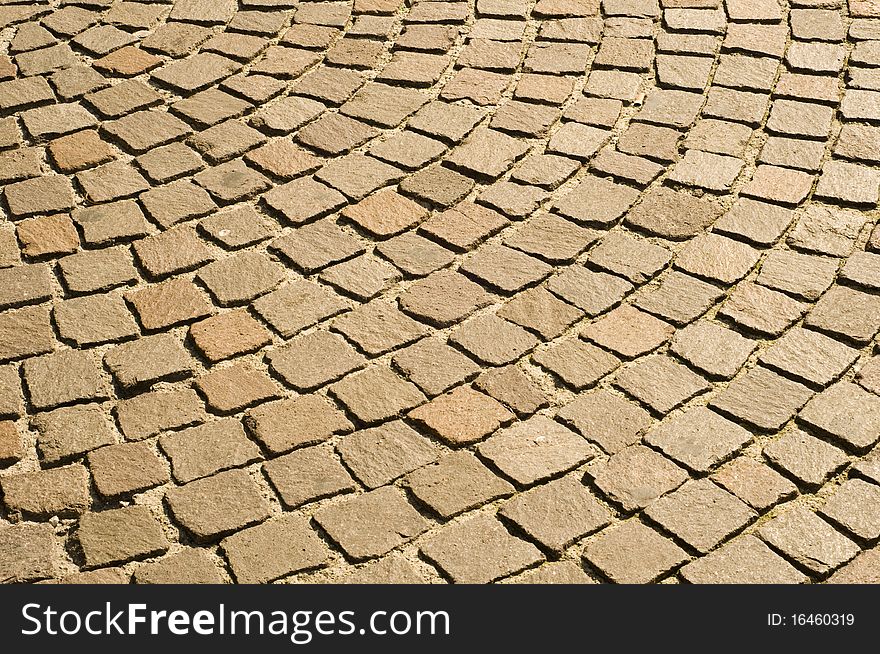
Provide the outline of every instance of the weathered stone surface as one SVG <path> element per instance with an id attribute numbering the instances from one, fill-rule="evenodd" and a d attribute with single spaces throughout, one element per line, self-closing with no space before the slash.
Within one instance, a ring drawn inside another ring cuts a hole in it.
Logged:
<path id="1" fill-rule="evenodd" d="M 800 420 L 826 433 L 859 451 L 863 451 L 874 445 L 880 438 L 880 398 L 849 382 L 839 382 L 813 398 L 801 412 L 799 416 Z"/>
<path id="2" fill-rule="evenodd" d="M 187 389 L 168 392 L 157 391 L 150 393 L 142 394 L 130 399 L 120 401 L 117 405 L 115 411 L 118 422 L 125 436 L 130 440 L 143 440 L 169 429 L 176 429 L 204 421 L 207 417 L 200 399 L 195 391 Z"/>
<path id="3" fill-rule="evenodd" d="M 514 416 L 497 401 L 470 388 L 462 386 L 445 395 L 436 398 L 430 402 L 410 412 L 409 417 L 425 427 L 434 434 L 451 445 L 455 446 L 466 445 L 482 439 L 503 424 L 512 420 Z"/>
<path id="4" fill-rule="evenodd" d="M 543 416 L 535 416 L 523 422 L 503 430 L 480 445 L 477 449 L 481 455 L 488 459 L 505 474 L 523 486 L 528 486 L 567 471 L 593 458 L 597 451 L 581 437 L 565 427 Z"/>
<path id="5" fill-rule="evenodd" d="M 445 270 L 440 270 L 418 281 L 407 289 L 400 297 L 400 306 L 403 311 L 419 319 L 438 326 L 447 326 L 462 320 L 471 313 L 491 303 L 493 296 L 485 291 L 482 287 L 460 274 Z"/>
<path id="6" fill-rule="evenodd" d="M 645 514 L 651 519 L 701 553 L 705 554 L 719 543 L 741 529 L 758 515 L 739 499 L 723 490 L 708 480 L 703 479 L 689 482 L 670 494 L 658 500 L 646 509 Z"/>
<path id="7" fill-rule="evenodd" d="M 475 382 L 475 386 L 506 405 L 519 415 L 530 415 L 547 404 L 548 399 L 544 391 L 517 366 L 508 366 L 503 368 L 488 371 L 482 374 Z"/>
<path id="8" fill-rule="evenodd" d="M 671 337 L 675 330 L 672 326 L 649 315 L 629 306 L 617 308 L 591 324 L 581 332 L 582 336 L 626 358 L 637 357 L 658 347 Z"/>
<path id="9" fill-rule="evenodd" d="M 426 466 L 408 475 L 406 479 L 406 484 L 417 498 L 445 520 L 456 515 L 513 493 L 514 489 L 511 484 L 495 475 L 472 454 L 466 451 L 458 451 L 440 458 L 435 465 Z"/>
<path id="10" fill-rule="evenodd" d="M 67 300 L 55 305 L 54 314 L 55 321 L 62 338 L 74 342 L 77 346 L 86 347 L 117 341 L 127 340 L 139 335 L 139 328 L 121 295 L 95 295 Z"/>
<path id="11" fill-rule="evenodd" d="M 503 583 L 544 584 L 589 584 L 596 583 L 594 579 L 586 574 L 579 564 L 571 560 L 566 560 L 553 563 L 548 563 L 533 569 L 528 570 L 518 575 L 505 579 Z"/>
<path id="12" fill-rule="evenodd" d="M 814 513 L 803 507 L 794 507 L 765 524 L 758 531 L 759 535 L 776 549 L 781 551 L 794 562 L 814 573 L 824 574 L 833 570 L 854 557 L 860 551 L 857 545 L 834 529 Z"/>
<path id="13" fill-rule="evenodd" d="M 436 460 L 439 450 L 427 439 L 401 421 L 394 421 L 371 429 L 361 430 L 342 439 L 337 448 L 343 460 L 356 477 L 369 488 L 375 488 L 388 483 L 401 476 Z"/>
<path id="14" fill-rule="evenodd" d="M 419 535 L 429 527 L 429 523 L 408 503 L 400 491 L 391 487 L 384 487 L 320 509 L 315 518 L 320 525 L 354 560 L 362 560 L 379 556 Z"/>
<path id="15" fill-rule="evenodd" d="M 773 346 L 760 355 L 759 360 L 765 365 L 807 382 L 824 386 L 832 382 L 857 360 L 859 354 L 856 350 L 813 331 L 797 328 L 789 332 Z"/>
<path id="16" fill-rule="evenodd" d="M 658 356 L 641 360 L 629 365 L 617 376 L 616 385 L 630 395 L 660 414 L 665 414 L 672 410 L 696 395 L 709 390 L 710 386 L 703 378 L 669 357 Z"/>
<path id="17" fill-rule="evenodd" d="M 697 472 L 706 472 L 728 458 L 751 441 L 753 437 L 747 430 L 703 407 L 697 407 L 670 417 L 649 431 L 645 438 L 645 442 L 661 449 L 664 453 L 683 465 Z"/>
<path id="18" fill-rule="evenodd" d="M 146 330 L 155 331 L 204 318 L 211 314 L 214 310 L 204 292 L 191 282 L 181 278 L 176 278 L 130 292 L 125 296 L 134 308 L 141 323 Z"/>
<path id="19" fill-rule="evenodd" d="M 564 478 L 539 487 L 522 494 L 506 502 L 499 514 L 515 523 L 543 545 L 559 553 L 568 545 L 578 538 L 598 530 L 608 524 L 610 517 L 608 510 L 601 505 L 575 475 Z"/>
<path id="20" fill-rule="evenodd" d="M 725 389 L 710 401 L 710 406 L 761 429 L 770 430 L 778 429 L 794 415 L 811 397 L 812 393 L 807 387 L 761 368 L 754 368 L 736 379 Z"/>
<path id="21" fill-rule="evenodd" d="M 325 287 L 302 279 L 294 279 L 289 283 L 268 294 L 257 299 L 253 304 L 254 310 L 281 335 L 288 338 L 296 333 L 325 319 L 343 312 L 350 304 Z"/>
<path id="22" fill-rule="evenodd" d="M 443 392 L 453 386 L 474 376 L 480 371 L 480 367 L 466 356 L 437 339 L 426 338 L 398 352 L 392 359 L 394 365 L 400 370 L 428 396 L 433 396 Z"/>
<path id="23" fill-rule="evenodd" d="M 217 584 L 226 582 L 216 561 L 206 550 L 187 548 L 177 553 L 168 555 L 156 561 L 144 564 L 138 567 L 134 575 L 135 582 L 139 584 L 173 584 L 177 583 L 196 584 Z"/>
<path id="24" fill-rule="evenodd" d="M 20 523 L 22 524 L 6 526 L 0 530 L 0 578 L 9 583 L 22 583 L 51 577 L 55 570 L 55 558 L 57 547 L 52 527 L 47 524 Z"/>
<path id="25" fill-rule="evenodd" d="M 151 556 L 164 552 L 169 546 L 161 525 L 149 508 L 141 506 L 132 506 L 124 508 L 94 513 L 86 513 L 80 519 L 77 536 L 85 557 L 85 562 L 88 567 L 98 567 Z"/>
<path id="26" fill-rule="evenodd" d="M 426 398 L 415 385 L 402 379 L 387 366 L 376 366 L 365 371 L 352 375 L 333 385 L 330 391 L 361 421 L 368 424 L 380 422 L 390 419 L 424 402 Z"/>
<path id="27" fill-rule="evenodd" d="M 208 360 L 214 362 L 260 349 L 271 342 L 271 333 L 245 311 L 237 310 L 210 318 L 195 324 L 190 329 L 190 334 L 196 346 Z"/>
<path id="28" fill-rule="evenodd" d="M 513 362 L 520 356 L 534 347 L 539 342 L 536 338 L 521 328 L 494 315 L 474 318 L 466 322 L 452 333 L 450 341 L 459 345 L 475 358 L 491 365 L 502 365 Z"/>
<path id="29" fill-rule="evenodd" d="M 302 570 L 318 567 L 327 560 L 327 548 L 304 518 L 297 516 L 285 516 L 245 530 L 224 539 L 221 546 L 229 560 L 236 582 L 247 584 L 268 582 Z"/>
<path id="30" fill-rule="evenodd" d="M 760 284 L 812 301 L 818 299 L 821 294 L 831 286 L 838 267 L 837 261 L 786 250 L 774 250 L 763 260 L 757 280 Z"/>
<path id="31" fill-rule="evenodd" d="M 824 294 L 805 318 L 805 325 L 860 344 L 870 341 L 880 329 L 880 303 L 875 296 L 851 288 L 835 285 Z"/>
<path id="32" fill-rule="evenodd" d="M 273 352 L 268 358 L 272 370 L 281 377 L 287 384 L 300 391 L 308 391 L 338 379 L 355 370 L 362 368 L 367 360 L 340 336 L 330 332 L 321 330 L 302 336 L 291 341 L 284 347 Z"/>
<path id="33" fill-rule="evenodd" d="M 205 398 L 208 407 L 219 414 L 230 414 L 263 402 L 280 397 L 280 387 L 271 379 L 267 373 L 248 362 L 240 361 L 223 368 L 216 368 L 196 379 L 195 385 Z"/>
<path id="34" fill-rule="evenodd" d="M 43 264 L 33 264 L 0 269 L 0 279 L 3 283 L 3 289 L 0 293 L 0 308 L 5 309 L 18 307 L 23 305 L 39 303 L 51 297 L 51 280 L 49 274 L 49 268 Z"/>
<path id="35" fill-rule="evenodd" d="M 628 512 L 646 507 L 662 495 L 680 486 L 689 477 L 684 470 L 661 455 L 642 445 L 634 445 L 620 450 L 607 461 L 590 472 L 597 487 L 608 497 Z"/>
<path id="36" fill-rule="evenodd" d="M 585 560 L 613 582 L 620 583 L 648 583 L 678 567 L 687 560 L 687 554 L 671 541 L 636 520 L 632 519 L 618 526 L 609 528 L 603 532 L 585 548 L 583 555 Z"/>
<path id="37" fill-rule="evenodd" d="M 114 443 L 116 436 L 100 406 L 96 404 L 88 404 L 57 409 L 35 416 L 31 423 L 39 432 L 37 443 L 38 450 L 42 459 L 49 464 L 54 464 L 71 459 L 96 448 Z"/>
<path id="38" fill-rule="evenodd" d="M 166 493 L 166 500 L 175 519 L 197 540 L 209 540 L 262 521 L 269 517 L 269 506 L 253 479 L 244 470 L 233 470 L 195 481 L 183 486 L 173 488 Z"/>
<path id="39" fill-rule="evenodd" d="M 26 361 L 23 365 L 23 373 L 31 403 L 38 409 L 43 410 L 62 405 L 105 398 L 107 393 L 106 384 L 91 353 L 72 350 L 65 350 L 42 357 Z"/>
<path id="40" fill-rule="evenodd" d="M 647 286 L 636 295 L 634 303 L 640 308 L 678 325 L 685 325 L 706 312 L 716 302 L 723 296 L 723 292 L 715 285 L 676 271 L 671 271 L 658 286 Z"/>
<path id="41" fill-rule="evenodd" d="M 293 508 L 303 504 L 353 490 L 355 486 L 348 472 L 326 447 L 312 447 L 302 449 L 272 460 L 264 464 L 264 471 L 286 506 Z"/>
<path id="42" fill-rule="evenodd" d="M 555 343 L 545 350 L 536 352 L 532 358 L 534 362 L 551 372 L 569 386 L 579 391 L 594 385 L 602 378 L 611 373 L 621 364 L 621 360 L 614 355 L 598 347 L 575 338 Z"/>
<path id="43" fill-rule="evenodd" d="M 146 443 L 124 443 L 100 448 L 89 453 L 88 462 L 96 489 L 103 497 L 114 497 L 139 492 L 162 484 L 170 480 L 166 464 Z"/>
<path id="44" fill-rule="evenodd" d="M 702 584 L 734 583 L 739 584 L 789 584 L 806 583 L 808 578 L 770 549 L 761 540 L 750 535 L 737 539 L 705 557 L 683 567 L 680 573 L 684 579 L 691 583 Z"/>
<path id="45" fill-rule="evenodd" d="M 660 187 L 657 191 L 647 194 L 638 205 L 629 212 L 625 220 L 627 224 L 655 235 L 672 239 L 686 239 L 699 233 L 718 218 L 721 209 L 707 198 L 698 198 L 688 193 Z"/>
<path id="46" fill-rule="evenodd" d="M 190 354 L 186 351 L 180 341 L 170 334 L 159 334 L 121 345 L 116 346 L 107 352 L 103 361 L 113 375 L 117 383 L 126 388 L 133 388 L 151 385 L 159 381 L 183 378 L 189 376 L 192 372 L 194 361 Z"/>
<path id="47" fill-rule="evenodd" d="M 747 457 L 738 457 L 711 477 L 717 483 L 760 512 L 764 511 L 781 501 L 793 497 L 797 491 L 795 485 L 767 466 Z"/>
<path id="48" fill-rule="evenodd" d="M 778 336 L 801 317 L 807 310 L 808 305 L 754 283 L 743 282 L 733 292 L 722 306 L 718 315 L 732 321 L 746 330 L 770 337 Z"/>
<path id="49" fill-rule="evenodd" d="M 770 462 L 804 485 L 812 487 L 820 486 L 832 475 L 841 469 L 848 462 L 845 453 L 835 446 L 797 429 L 786 433 L 778 439 L 768 444 L 764 449 L 764 454 Z"/>
<path id="50" fill-rule="evenodd" d="M 651 415 L 639 406 L 605 390 L 599 390 L 581 395 L 558 411 L 557 418 L 572 426 L 590 441 L 595 443 L 611 455 L 628 446 L 635 444 L 652 423 Z"/>
<path id="51" fill-rule="evenodd" d="M 352 430 L 352 425 L 344 414 L 326 400 L 318 396 L 310 395 L 273 402 L 248 411 L 245 420 L 246 425 L 263 446 L 276 455 L 298 447 L 319 443 L 329 438 L 335 433 L 342 433 Z"/>
<path id="52" fill-rule="evenodd" d="M 0 362 L 50 352 L 56 347 L 51 325 L 49 321 L 49 308 L 43 307 L 30 307 L 0 314 Z"/>
<path id="53" fill-rule="evenodd" d="M 447 526 L 422 546 L 421 552 L 440 567 L 455 583 L 485 583 L 520 571 L 537 563 L 543 559 L 538 549 L 531 544 L 513 536 L 492 516 L 482 515 L 469 520 Z"/>
<path id="54" fill-rule="evenodd" d="M 534 0 L 296 2 L 292 0 L 0 2 L 0 187 L 0 543 L 0 580 L 60 583 L 595 583 L 876 582 L 880 464 L 880 229 L 875 224 L 880 182 L 880 7 L 876 0 Z"/>
<path id="55" fill-rule="evenodd" d="M 828 578 L 827 583 L 840 584 L 870 584 L 877 583 L 878 578 L 877 569 L 878 549 L 874 549 L 863 552 L 850 562 L 842 567 L 830 577 Z"/>
<path id="56" fill-rule="evenodd" d="M 186 483 L 228 468 L 240 467 L 260 458 L 260 452 L 256 445 L 247 438 L 239 421 L 231 418 L 206 423 L 164 436 L 159 440 L 161 449 L 170 459 L 174 478 L 181 483 Z"/>
<path id="57" fill-rule="evenodd" d="M 5 476 L 0 484 L 3 491 L 5 505 L 10 510 L 28 516 L 47 519 L 52 516 L 61 516 L 74 515 L 85 511 L 91 503 L 88 488 L 89 475 L 85 467 L 79 464 L 71 465 L 33 472 L 26 472 Z"/>

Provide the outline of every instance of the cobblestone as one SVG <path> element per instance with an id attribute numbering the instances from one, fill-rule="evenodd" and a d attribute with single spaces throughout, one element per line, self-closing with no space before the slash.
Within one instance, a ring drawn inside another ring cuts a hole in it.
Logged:
<path id="1" fill-rule="evenodd" d="M 306 503 L 353 490 L 355 487 L 349 474 L 328 449 L 320 447 L 311 447 L 295 451 L 264 464 L 264 471 L 286 507 L 294 508 Z"/>
<path id="2" fill-rule="evenodd" d="M 154 562 L 147 563 L 138 567 L 134 576 L 135 582 L 139 584 L 164 584 L 175 583 L 198 584 L 217 584 L 225 582 L 212 558 L 205 550 L 187 548 L 175 554 L 168 555 Z"/>
<path id="3" fill-rule="evenodd" d="M 706 472 L 731 456 L 752 440 L 752 435 L 745 429 L 703 407 L 697 407 L 685 412 L 677 414 L 649 431 L 645 438 L 645 442 L 659 448 L 668 456 L 696 472 Z"/>
<path id="4" fill-rule="evenodd" d="M 173 488 L 166 493 L 166 500 L 175 519 L 197 540 L 210 540 L 262 521 L 269 517 L 269 507 L 252 478 L 243 470 L 232 470 L 192 482 L 183 486 Z"/>
<path id="5" fill-rule="evenodd" d="M 463 451 L 451 453 L 440 459 L 436 464 L 422 468 L 408 475 L 405 482 L 416 497 L 427 505 L 442 518 L 447 519 L 466 511 L 513 493 L 514 489 L 510 483 L 497 477 L 472 454 Z"/>
<path id="6" fill-rule="evenodd" d="M 96 404 L 81 405 L 61 408 L 40 414 L 34 417 L 30 424 L 38 430 L 37 447 L 41 457 L 47 464 L 55 464 L 69 460 L 98 447 L 115 443 L 115 434 L 108 423 L 100 406 Z"/>
<path id="7" fill-rule="evenodd" d="M 27 582 L 52 577 L 55 571 L 54 555 L 56 546 L 52 527 L 47 524 L 23 523 L 4 527 L 0 532 L 0 551 L 3 555 L 0 559 L 0 575 L 11 582 Z"/>
<path id="8" fill-rule="evenodd" d="M 866 2 L 480 0 L 474 3 L 371 0 L 302 3 L 293 12 L 277 0 L 52 3 L 3 9 L 0 66 L 0 180 L 5 221 L 0 230 L 0 514 L 23 523 L 0 527 L 0 577 L 19 581 L 263 583 L 425 581 L 778 583 L 875 581 L 878 377 L 873 349 L 880 327 L 880 230 L 875 229 L 880 157 L 877 11 Z"/>
<path id="9" fill-rule="evenodd" d="M 202 404 L 194 390 L 182 389 L 168 392 L 158 391 L 147 393 L 119 402 L 116 407 L 116 417 L 123 432 L 129 440 L 142 440 L 156 435 L 162 431 L 184 427 L 204 421 L 207 417 Z"/>
<path id="10" fill-rule="evenodd" d="M 668 357 L 659 356 L 646 359 L 628 366 L 617 376 L 616 385 L 630 395 L 660 414 L 666 414 L 694 396 L 709 389 L 709 385 L 698 375 Z"/>
<path id="11" fill-rule="evenodd" d="M 835 569 L 855 556 L 859 550 L 857 545 L 841 534 L 833 530 L 829 524 L 805 508 L 796 507 L 778 516 L 759 529 L 759 535 L 775 548 L 779 550 L 795 563 L 815 574 L 825 574 Z"/>
<path id="12" fill-rule="evenodd" d="M 426 530 L 430 524 L 406 500 L 401 491 L 386 486 L 321 509 L 315 516 L 316 521 L 354 560 L 363 560 L 377 557 L 414 538 Z"/>
<path id="13" fill-rule="evenodd" d="M 67 350 L 26 361 L 22 369 L 31 404 L 38 409 L 47 409 L 62 405 L 90 400 L 102 399 L 106 397 L 106 385 L 101 377 L 94 357 L 88 352 L 79 352 L 75 350 Z"/>
<path id="14" fill-rule="evenodd" d="M 705 557 L 683 567 L 680 575 L 690 583 L 703 584 L 733 583 L 744 584 L 794 584 L 807 582 L 808 578 L 770 549 L 760 540 L 752 536 L 744 536 L 722 547 Z"/>
<path id="15" fill-rule="evenodd" d="M 303 518 L 296 516 L 285 516 L 239 532 L 223 540 L 222 547 L 230 562 L 230 566 L 237 582 L 246 584 L 266 583 L 299 571 L 320 567 L 327 559 L 327 547 Z"/>
<path id="16" fill-rule="evenodd" d="M 586 547 L 583 555 L 585 560 L 613 582 L 620 583 L 647 583 L 653 581 L 684 563 L 687 559 L 686 553 L 671 541 L 636 520 L 630 520 L 614 528 L 610 528 L 600 533 L 599 537 Z"/>
<path id="17" fill-rule="evenodd" d="M 540 544 L 555 552 L 560 552 L 577 539 L 599 530 L 610 522 L 610 514 L 575 476 L 569 476 L 524 493 L 505 503 L 499 514 L 515 523 Z"/>
<path id="18" fill-rule="evenodd" d="M 356 477 L 369 488 L 376 488 L 394 480 L 403 475 L 434 461 L 438 455 L 438 450 L 430 442 L 404 423 L 400 421 L 395 421 L 373 428 L 359 431 L 343 439 L 337 448 L 343 460 Z"/>
<path id="19" fill-rule="evenodd" d="M 515 416 L 495 400 L 466 386 L 460 386 L 449 393 L 438 397 L 410 412 L 409 417 L 425 427 L 433 434 L 452 446 L 467 445 L 483 439 L 503 424 L 510 422 Z"/>
<path id="20" fill-rule="evenodd" d="M 511 427 L 506 428 L 479 445 L 477 451 L 492 462 L 499 470 L 522 486 L 530 486 L 538 482 L 554 477 L 594 458 L 597 453 L 596 449 L 571 430 L 548 418 L 538 415 Z"/>
<path id="21" fill-rule="evenodd" d="M 513 366 L 491 370 L 483 373 L 475 382 L 476 387 L 503 403 L 519 415 L 530 415 L 547 404 L 548 400 L 546 395 L 520 368 Z"/>
<path id="22" fill-rule="evenodd" d="M 877 549 L 865 551 L 850 562 L 842 567 L 829 578 L 827 583 L 840 584 L 848 583 L 853 584 L 865 583 L 864 584 L 876 583 L 877 577 L 876 571 L 877 553 Z"/>
<path id="23" fill-rule="evenodd" d="M 628 512 L 643 508 L 664 494 L 680 486 L 688 477 L 685 471 L 661 455 L 646 447 L 637 444 L 620 450 L 605 463 L 590 471 L 596 485 L 602 492 Z"/>
<path id="24" fill-rule="evenodd" d="M 143 558 L 162 553 L 168 548 L 168 543 L 160 524 L 147 507 L 133 506 L 97 513 L 86 513 L 81 517 L 77 537 L 83 551 L 86 567 L 98 567 Z"/>
<path id="25" fill-rule="evenodd" d="M 755 368 L 736 379 L 721 393 L 715 396 L 710 402 L 711 406 L 742 420 L 760 429 L 771 430 L 778 429 L 786 422 L 808 401 L 812 394 L 808 388 L 761 368 Z"/>
<path id="26" fill-rule="evenodd" d="M 38 518 L 73 515 L 85 511 L 91 503 L 88 490 L 89 475 L 85 467 L 80 464 L 71 465 L 33 472 L 14 474 L 4 477 L 0 487 L 3 491 L 5 504 L 11 511 Z"/>
<path id="27" fill-rule="evenodd" d="M 189 376 L 192 372 L 194 361 L 178 339 L 169 334 L 159 334 L 114 347 L 104 356 L 104 361 L 118 384 L 125 388 L 148 386 L 160 381 L 179 379 Z"/>
<path id="28" fill-rule="evenodd" d="M 185 483 L 207 476 L 225 469 L 242 466 L 261 457 L 256 445 L 247 438 L 239 421 L 232 419 L 224 419 L 189 428 L 162 437 L 159 442 L 164 453 L 170 458 L 173 475 L 178 482 Z"/>
<path id="29" fill-rule="evenodd" d="M 756 517 L 756 513 L 734 496 L 721 489 L 710 481 L 705 479 L 688 482 L 677 490 L 651 504 L 646 510 L 645 515 L 698 551 L 704 554 L 739 530 Z"/>
<path id="30" fill-rule="evenodd" d="M 319 443 L 329 438 L 334 434 L 347 432 L 352 429 L 352 424 L 340 411 L 326 400 L 318 396 L 303 396 L 271 403 L 248 411 L 245 422 L 252 433 L 266 449 L 277 455 L 302 446 Z"/>
<path id="31" fill-rule="evenodd" d="M 842 468 L 848 462 L 845 453 L 832 445 L 799 430 L 795 430 L 785 434 L 764 448 L 764 454 L 770 461 L 802 484 L 815 487 L 821 485 L 833 474 Z"/>
<path id="32" fill-rule="evenodd" d="M 87 458 L 96 489 L 103 497 L 113 497 L 132 494 L 166 483 L 170 478 L 164 461 L 145 443 L 124 443 L 119 445 L 113 444 L 92 451 Z"/>
<path id="33" fill-rule="evenodd" d="M 858 539 L 873 541 L 880 535 L 880 523 L 878 509 L 880 505 L 880 490 L 877 486 L 858 479 L 853 479 L 847 481 L 834 493 L 820 510 L 823 516 L 835 523 L 841 525 L 847 533 L 854 535 Z"/>
<path id="34" fill-rule="evenodd" d="M 626 358 L 634 358 L 651 351 L 663 344 L 674 332 L 674 328 L 664 322 L 657 319 L 630 306 L 616 308 L 590 325 L 582 332 L 582 336 Z"/>
<path id="35" fill-rule="evenodd" d="M 742 457 L 736 459 L 722 468 L 712 476 L 713 480 L 748 504 L 761 513 L 779 502 L 794 496 L 797 491 L 796 487 L 789 481 L 765 465 L 749 458 Z"/>
<path id="36" fill-rule="evenodd" d="M 518 572 L 543 560 L 539 550 L 531 544 L 512 536 L 494 517 L 482 515 L 470 520 L 446 526 L 422 547 L 421 552 L 431 560 L 435 561 L 446 574 L 457 583 L 486 583 Z"/>
<path id="37" fill-rule="evenodd" d="M 807 404 L 800 416 L 802 421 L 841 441 L 851 447 L 860 451 L 864 451 L 874 445 L 880 437 L 878 433 L 878 420 L 880 420 L 880 402 L 877 397 L 849 382 L 839 382 L 818 395 Z"/>

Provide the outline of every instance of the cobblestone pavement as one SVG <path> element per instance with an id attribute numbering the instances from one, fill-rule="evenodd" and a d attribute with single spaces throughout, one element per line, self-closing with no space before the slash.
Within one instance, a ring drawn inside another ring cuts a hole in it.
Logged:
<path id="1" fill-rule="evenodd" d="M 355 1 L 231 0 L 4 2 L 0 2 L 0 171 L 3 193 L 0 232 L 0 578 L 7 581 L 202 582 L 880 582 L 880 358 L 874 357 L 880 315 L 880 231 L 874 230 L 880 180 L 880 0 L 598 0 Z"/>

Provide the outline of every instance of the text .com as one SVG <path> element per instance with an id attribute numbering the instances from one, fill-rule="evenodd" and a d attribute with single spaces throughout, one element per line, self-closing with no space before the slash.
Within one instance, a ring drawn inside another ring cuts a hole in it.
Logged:
<path id="1" fill-rule="evenodd" d="M 27 636 L 38 635 L 62 636 L 87 635 L 93 636 L 170 634 L 177 636 L 201 635 L 205 636 L 234 635 L 287 637 L 292 643 L 300 645 L 308 644 L 317 636 L 343 636 L 356 635 L 397 636 L 411 635 L 430 636 L 448 636 L 450 632 L 450 617 L 446 611 L 373 611 L 361 620 L 354 611 L 334 611 L 230 610 L 222 603 L 212 610 L 155 610 L 142 603 L 131 603 L 119 608 L 108 602 L 102 608 L 90 610 L 57 610 L 50 605 L 31 603 L 22 606 L 23 625 L 20 633 Z"/>

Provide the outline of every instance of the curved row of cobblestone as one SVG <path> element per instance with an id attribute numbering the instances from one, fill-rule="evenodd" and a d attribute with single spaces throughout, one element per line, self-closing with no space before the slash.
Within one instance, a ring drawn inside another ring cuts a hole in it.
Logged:
<path id="1" fill-rule="evenodd" d="M 880 184 L 880 4 L 871 0 L 602 0 L 351 1 L 271 0 L 50 0 L 0 5 L 0 512 L 0 580 L 112 582 L 750 582 L 880 582 L 880 369 L 874 353 L 880 318 L 880 236 L 874 229 Z"/>

